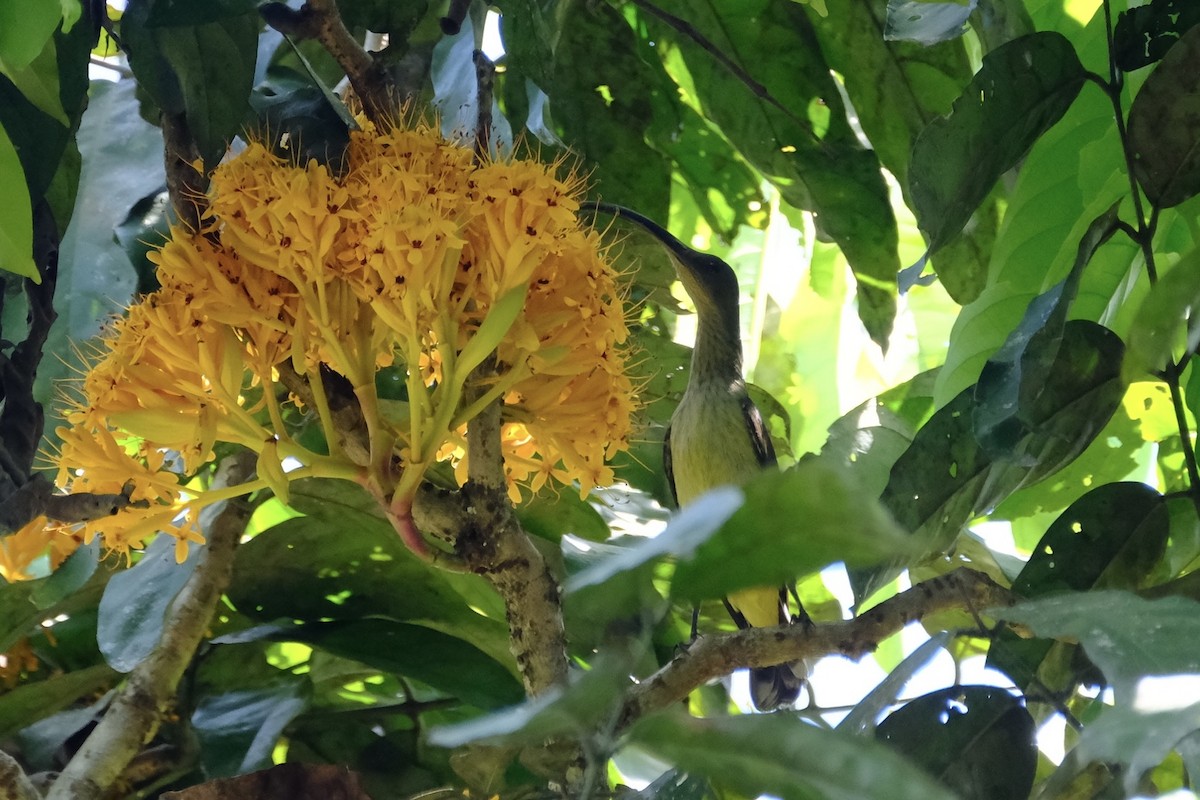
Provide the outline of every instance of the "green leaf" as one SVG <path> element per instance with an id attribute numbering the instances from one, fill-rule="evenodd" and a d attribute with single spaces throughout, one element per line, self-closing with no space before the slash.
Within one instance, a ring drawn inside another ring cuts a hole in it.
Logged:
<path id="1" fill-rule="evenodd" d="M 820 460 L 806 459 L 785 472 L 767 471 L 744 484 L 746 502 L 690 555 L 678 552 L 679 561 L 671 590 L 674 597 L 691 601 L 718 598 L 743 587 L 783 585 L 838 561 L 862 567 L 912 553 L 912 543 L 879 505 L 866 496 L 861 487 L 842 470 Z"/>
<path id="2" fill-rule="evenodd" d="M 1048 529 L 1013 584 L 1013 592 L 1021 597 L 1034 598 L 1066 590 L 1082 591 L 1100 588 L 1137 589 L 1163 555 L 1171 522 L 1163 498 L 1158 492 L 1142 483 L 1126 482 L 1099 486 L 1071 505 Z M 1046 641 L 1018 640 L 1014 634 L 1005 631 L 989 651 L 988 664 L 1006 673 L 1020 686 L 1030 685 L 1053 643 Z"/>
<path id="3" fill-rule="evenodd" d="M 414 0 L 410 2 L 398 3 L 387 0 L 355 0 L 338 4 L 338 8 L 346 25 L 352 30 L 364 29 L 379 33 L 386 33 L 389 37 L 387 49 L 383 51 L 388 58 L 398 57 L 405 51 L 410 36 L 421 22 L 425 19 L 430 7 L 428 0 Z"/>
<path id="4" fill-rule="evenodd" d="M 255 13 L 260 0 L 209 0 L 203 3 L 195 3 L 188 0 L 154 0 L 147 19 L 147 27 L 187 27 L 222 21 L 231 18 Z"/>
<path id="5" fill-rule="evenodd" d="M 5 71 L 6 75 L 28 100 L 41 111 L 65 127 L 70 125 L 60 97 L 59 76 L 59 66 L 54 38 L 50 38 L 46 43 L 42 51 L 32 62 L 22 69 Z"/>
<path id="6" fill-rule="evenodd" d="M 703 543 L 714 536 L 723 524 L 732 517 L 745 501 L 744 491 L 732 486 L 723 486 L 706 493 L 673 516 L 666 529 L 657 536 L 646 540 L 638 546 L 625 549 L 570 577 L 563 588 L 567 593 L 604 585 L 609 581 L 628 572 L 639 570 L 669 556 L 690 558 Z"/>
<path id="7" fill-rule="evenodd" d="M 973 73 L 962 39 L 926 47 L 911 42 L 887 41 L 883 35 L 885 10 L 875 1 L 855 0 L 831 4 L 827 17 L 813 19 L 828 65 L 843 77 L 846 90 L 863 129 L 882 162 L 907 192 L 910 159 L 915 139 L 933 119 L 948 112 Z M 998 218 L 995 197 L 991 196 L 973 217 L 961 239 L 941 250 L 933 263 L 941 283 L 956 302 L 965 303 L 974 299 L 985 286 L 987 266 Z"/>
<path id="8" fill-rule="evenodd" d="M 915 674 L 927 666 L 936 655 L 944 650 L 951 638 L 950 631 L 941 631 L 924 642 L 888 673 L 837 725 L 838 730 L 852 734 L 873 733 L 877 727 L 876 720 L 888 709 L 896 705 L 901 692 Z"/>
<path id="9" fill-rule="evenodd" d="M 1173 360 L 1175 350 L 1183 345 L 1191 353 L 1200 342 L 1200 334 L 1190 322 L 1190 317 L 1200 304 L 1200 249 L 1194 249 L 1182 257 L 1152 288 L 1139 307 L 1129 333 L 1126 357 L 1126 372 L 1131 379 L 1157 373 Z"/>
<path id="10" fill-rule="evenodd" d="M 139 560 L 132 568 L 119 572 L 111 578 L 100 602 L 97 641 L 106 661 L 119 672 L 128 673 L 148 656 L 160 639 L 164 623 L 177 595 L 194 572 L 198 559 L 199 545 L 189 545 L 190 557 L 181 564 L 175 562 L 175 537 L 161 533 L 146 549 Z"/>
<path id="11" fill-rule="evenodd" d="M 0 127 L 0 184 L 6 187 L 0 206 L 0 268 L 31 279 L 40 283 L 40 275 L 32 257 L 33 237 L 32 213 L 29 194 L 22 166 L 13 145 L 4 130 Z"/>
<path id="12" fill-rule="evenodd" d="M 1022 702 L 1004 690 L 988 686 L 954 686 L 927 694 L 908 703 L 888 716 L 877 728 L 876 735 L 937 778 L 958 796 L 975 800 L 1026 800 L 1033 785 L 1038 759 L 1034 721 Z"/>
<path id="13" fill-rule="evenodd" d="M 975 388 L 973 413 L 976 439 L 995 457 L 1010 457 L 1013 453 L 1011 447 L 1030 431 L 1026 417 L 1037 404 L 1058 359 L 1058 350 L 1069 308 L 1077 293 L 1084 269 L 1095 252 L 1116 230 L 1118 205 L 1114 204 L 1091 224 L 1080 242 L 1074 265 L 1067 277 L 1048 291 L 1031 301 L 1020 324 L 1010 333 L 1004 345 L 985 364 Z"/>
<path id="14" fill-rule="evenodd" d="M 1171 208 L 1200 193 L 1200 149 L 1196 144 L 1200 134 L 1200 28 L 1192 28 L 1177 41 L 1151 73 L 1139 91 L 1130 109 L 1128 121 L 1128 134 L 1134 174 L 1151 203 L 1158 208 Z"/>
<path id="15" fill-rule="evenodd" d="M 201 744 L 201 756 L 206 774 L 211 778 L 230 777 L 271 766 L 273 750 L 285 727 L 306 709 L 309 702 L 304 691 L 307 681 L 293 680 L 266 688 L 230 692 L 204 698 L 193 713 L 191 721 Z"/>
<path id="16" fill-rule="evenodd" d="M 240 547 L 235 560 L 233 581 L 227 593 L 234 605 L 253 620 L 268 621 L 277 619 L 318 620 L 352 620 L 375 616 L 416 623 L 469 641 L 501 663 L 512 665 L 504 622 L 480 615 L 441 572 L 420 561 L 404 546 L 368 494 L 355 485 L 340 481 L 305 480 L 292 483 L 290 497 L 293 507 L 309 516 L 291 519 L 269 529 Z M 469 576 L 472 583 L 483 583 L 481 578 Z"/>
<path id="17" fill-rule="evenodd" d="M 564 142 L 595 168 L 591 175 L 592 190 L 607 201 L 638 209 L 654 219 L 667 218 L 671 168 L 669 162 L 646 142 L 647 133 L 654 124 L 652 109 L 661 109 L 654 95 L 661 83 L 658 72 L 649 66 L 659 58 L 654 50 L 638 40 L 619 11 L 604 3 L 572 16 L 570 24 L 563 26 L 555 51 L 551 81 L 542 87 L 550 97 L 550 105 Z"/>
<path id="18" fill-rule="evenodd" d="M 636 745 L 693 775 L 705 775 L 715 783 L 750 797 L 766 794 L 801 800 L 812 798 L 855 798 L 859 800 L 951 800 L 956 796 L 886 746 L 861 738 L 817 728 L 791 714 L 780 712 L 767 715 L 748 715 L 709 719 L 690 718 L 682 714 L 661 714 L 641 720 L 630 734 Z"/>
<path id="19" fill-rule="evenodd" d="M 349 141 L 349 129 L 338 108 L 332 105 L 323 88 L 295 77 L 273 78 L 256 85 L 250 98 L 250 104 L 256 117 L 258 127 L 254 132 L 262 141 L 268 142 L 277 155 L 292 157 L 303 163 L 315 158 L 319 163 L 332 165 L 339 170 Z M 279 144 L 286 135 L 289 152 L 285 154 Z"/>
<path id="20" fill-rule="evenodd" d="M 1063 116 L 1082 87 L 1085 71 L 1069 41 L 1058 33 L 1041 32 L 1019 38 L 986 55 L 981 68 L 955 103 L 949 116 L 932 122 L 915 142 L 909 184 L 919 225 L 927 235 L 930 253 L 949 243 L 959 232 L 1002 174 L 1012 168 L 1037 140 Z"/>
<path id="21" fill-rule="evenodd" d="M 890 40 L 910 40 L 927 46 L 959 37 L 964 33 L 967 20 L 975 8 L 976 0 L 965 3 L 945 2 L 928 2 L 924 0 L 888 0 L 887 11 L 887 24 L 883 38 Z"/>
<path id="22" fill-rule="evenodd" d="M 1157 600 L 1145 600 L 1129 592 L 1110 590 L 1059 594 L 991 612 L 996 617 L 1028 626 L 1037 636 L 1078 641 L 1112 686 L 1117 706 L 1136 703 L 1139 682 L 1143 677 L 1200 674 L 1200 652 L 1193 644 L 1200 639 L 1200 602 L 1180 597 L 1168 597 Z"/>
<path id="23" fill-rule="evenodd" d="M 0 695 L 0 736 L 7 739 L 18 731 L 67 707 L 83 696 L 95 693 L 117 678 L 118 674 L 106 665 L 101 664 L 83 669 L 50 676 L 44 680 L 15 687 Z"/>
<path id="24" fill-rule="evenodd" d="M 593 663 L 588 671 L 574 671 L 566 688 L 556 686 L 516 706 L 462 723 L 434 728 L 428 735 L 429 743 L 437 747 L 454 748 L 473 743 L 535 745 L 554 737 L 579 736 L 609 718 L 630 684 L 629 672 L 613 659 L 601 658 Z"/>
<path id="25" fill-rule="evenodd" d="M 156 251 L 169 237 L 171 224 L 176 221 L 167 191 L 163 190 L 142 198 L 130 209 L 127 217 L 114 228 L 114 235 L 133 265 L 137 275 L 137 294 L 147 294 L 158 289 L 160 285 L 157 276 L 157 266 L 147 258 L 150 253 Z"/>
<path id="26" fill-rule="evenodd" d="M 20 0 L 0 0 L 0 72 L 10 74 L 22 70 L 32 63 L 52 36 L 62 20 L 62 8 L 52 2 L 27 3 Z"/>
<path id="27" fill-rule="evenodd" d="M 609 538 L 610 530 L 604 519 L 590 503 L 580 499 L 575 492 L 561 491 L 553 495 L 544 492 L 517 506 L 516 513 L 523 529 L 529 533 L 549 541 L 557 541 L 568 534 L 593 542 L 603 542 Z"/>
<path id="28" fill-rule="evenodd" d="M 1152 0 L 1148 4 L 1129 9 L 1120 13 L 1114 29 L 1113 40 L 1114 58 L 1119 69 L 1128 72 L 1159 61 L 1186 31 L 1200 23 L 1200 6 L 1186 0 Z"/>
<path id="29" fill-rule="evenodd" d="M 907 451 L 895 462 L 881 501 L 899 523 L 917 537 L 921 551 L 933 556 L 944 553 L 975 514 L 986 512 L 1018 488 L 1046 478 L 1076 458 L 1086 448 L 1119 405 L 1125 389 L 1118 369 L 1124 348 L 1118 338 L 1097 324 L 1077 320 L 1066 323 L 1053 367 L 1048 374 L 1046 385 L 1028 412 L 1026 433 L 1011 447 L 1011 459 L 993 460 L 974 437 L 972 389 L 967 389 L 939 411 L 920 430 Z M 885 569 L 851 574 L 857 598 L 864 599 L 893 578 L 900 566 L 896 563 Z"/>
<path id="30" fill-rule="evenodd" d="M 261 23 L 257 14 L 246 14 L 201 25 L 172 27 L 155 29 L 154 34 L 159 50 L 178 78 L 188 124 L 206 168 L 211 169 L 219 162 L 229 142 L 245 123 L 249 110 L 249 98 L 253 83 L 258 31 Z"/>
<path id="31" fill-rule="evenodd" d="M 100 541 L 96 539 L 89 544 L 80 546 L 43 582 L 39 582 L 29 598 L 38 608 L 45 609 L 53 607 L 77 591 L 89 581 L 97 570 L 100 553 Z"/>
<path id="32" fill-rule="evenodd" d="M 802 7 L 788 0 L 760 0 L 749 9 L 741 0 L 712 0 L 702 3 L 673 0 L 660 6 L 684 19 L 758 86 L 754 87 L 690 38 L 675 35 L 704 113 L 755 168 L 773 182 L 789 205 L 815 212 L 819 228 L 841 247 L 858 281 L 858 314 L 873 340 L 885 347 L 895 314 L 896 275 L 901 267 L 896 252 L 898 231 L 876 155 L 859 144 L 813 28 Z"/>
<path id="33" fill-rule="evenodd" d="M 1083 763 L 1098 762 L 1127 766 L 1123 778 L 1126 795 L 1131 797 L 1139 794 L 1139 781 L 1144 774 L 1158 765 L 1187 738 L 1200 729 L 1200 701 L 1196 701 L 1195 675 L 1184 677 L 1182 685 L 1173 685 L 1170 678 L 1163 681 L 1161 687 L 1147 688 L 1145 702 L 1108 708 L 1085 728 L 1074 753 Z"/>

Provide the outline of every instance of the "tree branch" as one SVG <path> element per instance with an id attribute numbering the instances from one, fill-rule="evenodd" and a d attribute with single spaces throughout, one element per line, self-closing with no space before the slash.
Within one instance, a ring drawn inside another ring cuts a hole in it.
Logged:
<path id="1" fill-rule="evenodd" d="M 41 795 L 17 762 L 7 753 L 0 751 L 0 800 L 40 800 Z"/>
<path id="2" fill-rule="evenodd" d="M 209 539 L 194 573 L 177 596 L 158 644 L 146 659 L 134 669 L 102 719 L 47 793 L 47 800 L 91 800 L 102 797 L 134 757 L 153 736 L 185 670 L 210 623 L 219 598 L 231 580 L 234 551 L 248 521 L 251 507 L 243 498 L 208 508 L 202 523 Z M 243 483 L 253 474 L 255 455 L 245 450 L 223 461 L 213 482 L 214 489 Z"/>
<path id="3" fill-rule="evenodd" d="M 838 653 L 855 661 L 875 650 L 882 641 L 909 624 L 941 611 L 957 608 L 980 609 L 1013 605 L 1015 597 L 982 573 L 967 569 L 960 569 L 920 584 L 883 602 L 851 620 L 810 626 L 798 625 L 769 628 L 751 628 L 730 633 L 702 636 L 665 666 L 631 690 L 626 700 L 619 727 L 623 730 L 644 715 L 683 701 L 695 688 L 740 668 L 763 667 Z"/>
<path id="4" fill-rule="evenodd" d="M 168 195 L 175 214 L 189 231 L 199 231 L 207 205 L 206 188 L 203 172 L 197 170 L 195 165 L 201 156 L 184 114 L 163 113 L 160 121 L 164 139 L 164 163 Z M 212 169 L 215 165 L 204 165 L 204 169 Z"/>
<path id="5" fill-rule="evenodd" d="M 298 12 L 279 2 L 269 3 L 258 9 L 266 22 L 280 32 L 298 39 L 316 39 L 344 70 L 368 119 L 381 128 L 388 129 L 397 121 L 399 104 L 395 87 L 390 77 L 377 60 L 356 41 L 345 26 L 338 11 L 336 0 L 308 0 Z"/>

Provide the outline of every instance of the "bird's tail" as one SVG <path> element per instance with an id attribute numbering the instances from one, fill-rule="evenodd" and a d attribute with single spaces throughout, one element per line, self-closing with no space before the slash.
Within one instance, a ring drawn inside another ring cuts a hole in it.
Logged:
<path id="1" fill-rule="evenodd" d="M 752 701 L 756 709 L 765 712 L 771 711 L 782 706 L 789 706 L 795 703 L 807 677 L 807 669 L 803 661 L 762 668 L 758 668 L 750 670 L 750 692 Z"/>

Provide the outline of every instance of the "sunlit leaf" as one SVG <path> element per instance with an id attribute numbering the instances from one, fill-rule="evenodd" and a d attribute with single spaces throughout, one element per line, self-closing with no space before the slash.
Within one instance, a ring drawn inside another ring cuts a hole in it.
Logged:
<path id="1" fill-rule="evenodd" d="M 1143 301 L 1138 310 L 1129 334 L 1126 361 L 1130 378 L 1141 377 L 1148 373 L 1154 374 L 1163 369 L 1174 356 L 1174 351 L 1181 346 L 1191 353 L 1200 342 L 1200 333 L 1191 321 L 1200 303 L 1200 248 L 1188 253 L 1165 275 L 1160 278 Z"/>
<path id="2" fill-rule="evenodd" d="M 11 272 L 40 281 L 38 270 L 32 256 L 33 237 L 32 211 L 25 177 L 17 154 L 4 130 L 0 127 L 0 183 L 6 187 L 5 202 L 0 203 L 0 266 Z"/>
<path id="3" fill-rule="evenodd" d="M 1001 175 L 1014 166 L 1036 140 L 1062 117 L 1082 87 L 1085 71 L 1068 39 L 1058 34 L 1043 32 L 1019 38 L 986 55 L 979 71 L 956 102 L 949 116 L 932 122 L 915 142 L 909 184 L 920 228 L 927 234 L 930 252 L 935 252 L 955 237 Z"/>

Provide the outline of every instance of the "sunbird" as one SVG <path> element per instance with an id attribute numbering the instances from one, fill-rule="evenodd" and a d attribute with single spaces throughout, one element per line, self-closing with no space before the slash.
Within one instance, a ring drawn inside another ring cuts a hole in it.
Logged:
<path id="1" fill-rule="evenodd" d="M 743 364 L 738 303 L 739 289 L 734 269 L 718 257 L 691 249 L 650 218 L 623 207 L 604 203 L 590 203 L 584 209 L 617 216 L 640 225 L 664 246 L 683 286 L 696 307 L 698 323 L 688 382 L 680 403 L 673 414 L 664 439 L 664 466 L 670 489 L 679 508 L 705 492 L 721 485 L 742 483 L 756 471 L 776 466 L 776 455 L 761 414 L 749 396 L 742 373 Z M 739 628 L 772 626 L 790 622 L 786 588 L 756 587 L 732 592 L 724 602 Z M 765 712 L 795 702 L 807 676 L 803 662 L 750 670 L 750 695 L 756 708 Z"/>

